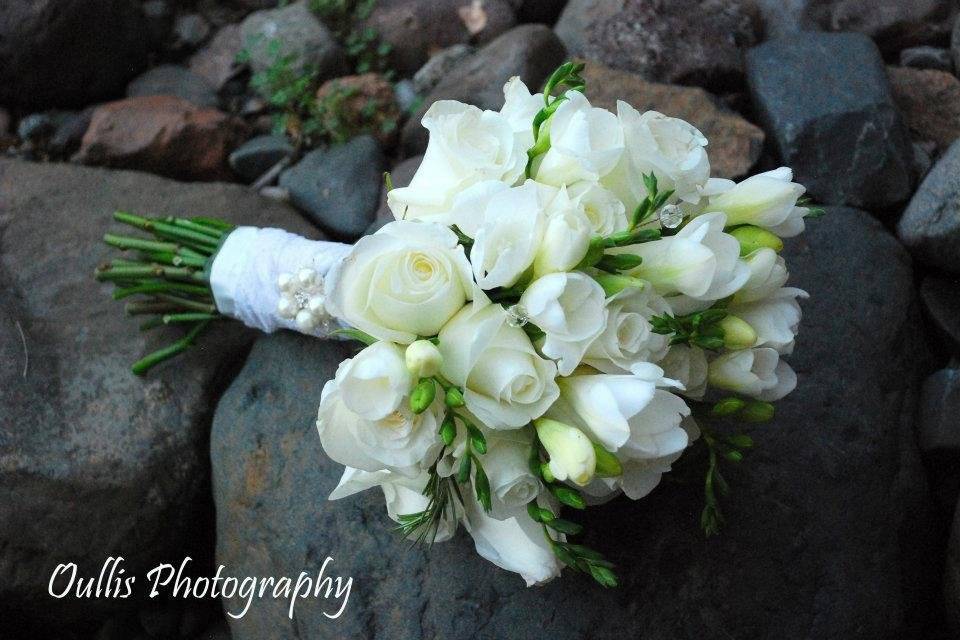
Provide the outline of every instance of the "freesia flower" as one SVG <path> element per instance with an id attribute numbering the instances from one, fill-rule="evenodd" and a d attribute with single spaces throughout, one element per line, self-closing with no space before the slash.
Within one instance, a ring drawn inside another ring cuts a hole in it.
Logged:
<path id="1" fill-rule="evenodd" d="M 797 299 L 810 297 L 807 293 L 801 289 L 784 287 L 765 298 L 749 302 L 736 302 L 729 307 L 730 311 L 750 324 L 757 333 L 757 339 L 752 346 L 772 348 L 783 355 L 792 353 L 795 340 L 802 314 Z"/>
<path id="2" fill-rule="evenodd" d="M 590 482 L 594 475 L 596 463 L 596 457 L 593 445 L 587 436 L 580 430 L 570 425 L 549 418 L 540 418 L 534 421 L 539 440 L 549 455 L 549 465 L 550 471 L 556 479 L 561 481 L 568 480 L 582 486 Z"/>
<path id="3" fill-rule="evenodd" d="M 809 211 L 805 207 L 797 207 L 797 201 L 805 193 L 805 187 L 792 181 L 792 170 L 785 166 L 774 170 L 752 176 L 720 194 L 710 198 L 706 211 L 721 211 L 727 215 L 727 222 L 729 226 L 748 224 L 766 228 L 783 237 L 792 237 L 804 231 L 804 216 Z"/>
<path id="4" fill-rule="evenodd" d="M 709 363 L 709 382 L 712 386 L 740 393 L 765 401 L 779 400 L 795 388 L 797 380 L 796 374 L 788 364 L 781 359 L 775 349 L 764 347 L 759 348 L 739 350 L 720 355 Z"/>

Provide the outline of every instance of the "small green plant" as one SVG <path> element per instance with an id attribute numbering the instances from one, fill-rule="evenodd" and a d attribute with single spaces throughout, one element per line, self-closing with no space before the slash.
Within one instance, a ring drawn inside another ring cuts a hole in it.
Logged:
<path id="1" fill-rule="evenodd" d="M 311 8 L 344 46 L 356 73 L 378 72 L 390 76 L 387 58 L 392 50 L 389 44 L 380 42 L 379 35 L 374 28 L 361 25 L 370 15 L 377 0 L 312 0 Z"/>

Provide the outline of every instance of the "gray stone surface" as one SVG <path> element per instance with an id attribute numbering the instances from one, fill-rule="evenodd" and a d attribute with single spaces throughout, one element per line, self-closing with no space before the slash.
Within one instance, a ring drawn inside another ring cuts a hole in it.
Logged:
<path id="1" fill-rule="evenodd" d="M 421 124 L 422 117 L 436 100 L 453 99 L 475 105 L 483 109 L 499 109 L 503 104 L 503 87 L 510 77 L 517 75 L 533 90 L 538 90 L 551 72 L 565 60 L 565 51 L 561 42 L 550 29 L 542 25 L 523 25 L 514 28 L 485 46 L 453 68 L 425 98 L 420 109 L 410 117 L 402 131 L 401 144 L 405 156 L 418 155 L 426 149 L 428 134 Z"/>
<path id="2" fill-rule="evenodd" d="M 960 504 L 955 511 L 947 553 L 944 575 L 944 600 L 947 619 L 954 633 L 960 634 Z"/>
<path id="3" fill-rule="evenodd" d="M 611 67 L 635 73 L 647 80 L 666 83 L 701 86 L 717 93 L 727 93 L 743 87 L 743 49 L 757 43 L 758 22 L 746 3 L 736 0 L 625 0 L 622 10 L 602 18 L 592 17 L 584 50 L 585 56 Z"/>
<path id="4" fill-rule="evenodd" d="M 139 379 L 128 368 L 136 359 L 181 335 L 172 328 L 154 335 L 139 333 L 136 320 L 123 315 L 122 304 L 111 300 L 110 287 L 93 281 L 94 267 L 115 254 L 100 242 L 103 234 L 112 228 L 111 213 L 119 208 L 155 215 L 212 215 L 247 224 L 280 226 L 305 235 L 318 235 L 292 208 L 263 200 L 239 185 L 179 183 L 140 173 L 0 160 L 0 353 L 0 518 L 0 637 L 15 638 L 35 625 L 47 628 L 30 638 L 67 638 L 79 619 L 92 624 L 116 610 L 140 606 L 135 600 L 52 598 L 47 595 L 48 578 L 59 562 L 77 562 L 82 577 L 95 576 L 109 556 L 124 556 L 127 575 L 143 576 L 148 567 L 190 554 L 201 557 L 210 535 L 208 435 L 213 402 L 233 374 L 253 335 L 229 325 L 199 340 L 197 349 Z"/>
<path id="5" fill-rule="evenodd" d="M 882 59 L 875 45 L 864 35 L 809 32 L 800 37 L 769 41 L 749 51 L 747 57 L 748 80 L 756 111 L 783 164 L 793 167 L 795 179 L 806 186 L 812 197 L 821 202 L 853 205 L 871 209 L 893 207 L 910 197 L 912 182 L 912 152 L 906 128 L 894 104 Z"/>
<path id="6" fill-rule="evenodd" d="M 588 29 L 593 23 L 619 14 L 623 11 L 627 0 L 569 0 L 554 27 L 556 33 L 571 56 L 583 55 L 587 42 Z"/>
<path id="7" fill-rule="evenodd" d="M 467 44 L 456 44 L 435 53 L 413 76 L 414 87 L 419 94 L 426 95 L 442 80 L 450 73 L 455 66 L 473 53 L 474 49 Z"/>
<path id="8" fill-rule="evenodd" d="M 249 64 L 254 72 L 264 71 L 282 57 L 293 56 L 292 66 L 295 70 L 308 65 L 316 66 L 321 80 L 339 75 L 345 71 L 346 56 L 329 29 L 320 22 L 310 10 L 307 0 L 301 0 L 287 6 L 254 12 L 243 21 L 240 28 L 242 46 L 250 53 Z"/>
<path id="9" fill-rule="evenodd" d="M 960 273 L 960 142 L 955 142 L 937 162 L 920 185 L 903 214 L 897 226 L 898 235 L 917 260 L 942 269 L 950 273 Z"/>
<path id="10" fill-rule="evenodd" d="M 353 576 L 352 597 L 342 617 L 333 621 L 322 616 L 339 605 L 321 600 L 298 600 L 295 621 L 287 619 L 286 602 L 265 600 L 231 625 L 235 640 L 294 638 L 551 638 L 555 640 L 608 637 L 778 639 L 795 638 L 900 639 L 916 637 L 936 596 L 940 559 L 931 550 L 932 512 L 913 434 L 914 394 L 924 351 L 914 327 L 916 308 L 909 257 L 879 223 L 862 212 L 834 208 L 787 249 L 794 282 L 811 293 L 793 362 L 801 380 L 796 392 L 782 402 L 773 423 L 748 429 L 758 444 L 742 465 L 727 472 L 734 491 L 724 502 L 728 525 L 718 538 L 705 539 L 696 522 L 702 502 L 699 464 L 691 457 L 690 477 L 680 468 L 674 478 L 641 502 L 618 501 L 590 511 L 586 542 L 607 552 L 617 564 L 623 585 L 608 592 L 571 573 L 543 588 L 525 588 L 521 579 L 478 558 L 464 533 L 425 552 L 396 537 L 384 512 L 382 495 L 373 491 L 334 503 L 324 501 L 342 472 L 323 455 L 313 423 L 321 389 L 350 347 L 286 334 L 262 338 L 216 409 L 211 447 L 218 526 L 218 559 L 235 575 L 286 575 L 317 571 L 327 556 L 334 558 L 325 575 Z M 227 611 L 243 606 L 229 600 Z"/>
<path id="11" fill-rule="evenodd" d="M 960 369 L 947 368 L 939 371 L 927 378 L 923 385 L 919 408 L 919 444 L 924 455 L 940 459 L 949 458 L 956 462 L 960 461 Z"/>
<path id="12" fill-rule="evenodd" d="M 127 87 L 126 93 L 127 97 L 162 95 L 170 95 L 182 98 L 198 106 L 211 107 L 219 107 L 219 102 L 215 89 L 207 80 L 184 67 L 177 65 L 162 65 L 153 68 L 134 79 Z"/>
<path id="13" fill-rule="evenodd" d="M 936 326 L 940 334 L 953 349 L 960 351 L 960 276 L 948 276 L 937 274 L 931 274 L 924 278 L 920 288 L 920 294 L 924 307 Z"/>
<path id="14" fill-rule="evenodd" d="M 235 172 L 247 181 L 252 182 L 285 158 L 293 157 L 294 148 L 285 137 L 274 135 L 262 135 L 251 139 L 240 146 L 229 155 L 229 163 Z"/>
<path id="15" fill-rule="evenodd" d="M 903 49 L 900 53 L 899 59 L 902 66 L 924 69 L 931 69 L 952 72 L 954 67 L 950 50 L 946 48 L 927 46 L 919 46 Z"/>
<path id="16" fill-rule="evenodd" d="M 291 202 L 323 229 L 339 239 L 352 241 L 361 236 L 374 219 L 383 178 L 382 172 L 385 162 L 378 143 L 370 136 L 361 136 L 341 145 L 315 150 L 307 154 L 293 167 L 280 174 L 279 186 L 289 190 Z"/>
<path id="17" fill-rule="evenodd" d="M 121 95 L 126 82 L 145 67 L 149 39 L 146 20 L 138 4 L 127 0 L 60 0 L 56 1 L 6 0 L 0 6 L 0 105 L 48 108 L 52 106 L 69 107 L 85 106 L 91 102 Z"/>
<path id="18" fill-rule="evenodd" d="M 804 19 L 830 31 L 859 32 L 872 37 L 884 52 L 893 53 L 905 47 L 932 43 L 949 33 L 956 13 L 956 3 L 952 0 L 807 0 Z"/>

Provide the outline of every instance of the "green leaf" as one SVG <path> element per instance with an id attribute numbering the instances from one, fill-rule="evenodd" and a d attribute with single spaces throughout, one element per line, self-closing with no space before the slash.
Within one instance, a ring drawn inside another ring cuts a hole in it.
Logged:
<path id="1" fill-rule="evenodd" d="M 330 336 L 343 336 L 363 343 L 369 346 L 377 342 L 379 340 L 360 330 L 353 328 L 342 328 L 330 332 Z"/>
<path id="2" fill-rule="evenodd" d="M 570 535 L 577 535 L 581 533 L 583 529 L 582 526 L 574 522 L 558 518 L 556 518 L 548 522 L 545 522 L 546 526 L 565 534 Z"/>

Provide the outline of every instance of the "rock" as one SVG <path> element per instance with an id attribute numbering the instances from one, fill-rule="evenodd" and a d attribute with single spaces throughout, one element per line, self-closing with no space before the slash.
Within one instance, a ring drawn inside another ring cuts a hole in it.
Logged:
<path id="1" fill-rule="evenodd" d="M 0 109 L 0 136 L 4 136 L 9 133 L 10 129 L 11 118 L 9 112 L 1 107 Z"/>
<path id="2" fill-rule="evenodd" d="M 22 140 L 35 142 L 52 135 L 56 128 L 56 124 L 52 113 L 35 113 L 26 116 L 19 121 L 17 128 L 17 135 Z"/>
<path id="3" fill-rule="evenodd" d="M 245 124 L 217 110 L 198 107 L 182 99 L 170 96 L 144 96 L 108 103 L 96 108 L 75 161 L 90 165 L 135 169 L 188 180 L 205 180 L 228 179 L 230 175 L 226 162 L 228 155 L 245 135 Z"/>
<path id="4" fill-rule="evenodd" d="M 920 293 L 925 309 L 941 334 L 952 347 L 954 351 L 960 350 L 960 278 L 933 274 L 925 276 L 920 288 Z"/>
<path id="5" fill-rule="evenodd" d="M 960 369 L 943 369 L 928 377 L 923 385 L 919 408 L 919 443 L 921 451 L 927 456 L 940 458 L 947 457 L 956 462 L 960 462 L 960 422 L 956 419 L 960 413 Z"/>
<path id="6" fill-rule="evenodd" d="M 540 23 L 550 25 L 554 25 L 567 4 L 567 0 L 521 0 L 516 11 L 518 22 L 527 23 Z"/>
<path id="7" fill-rule="evenodd" d="M 938 151 L 942 152 L 955 140 L 960 136 L 960 80 L 950 73 L 934 70 L 915 69 L 903 67 L 888 67 L 888 74 L 895 102 L 914 139 L 935 141 Z"/>
<path id="8" fill-rule="evenodd" d="M 250 139 L 231 153 L 228 160 L 232 169 L 247 182 L 253 182 L 285 158 L 292 158 L 295 152 L 294 148 L 285 137 L 273 135 L 263 135 Z"/>
<path id="9" fill-rule="evenodd" d="M 503 85 L 513 76 L 517 75 L 533 89 L 538 89 L 554 69 L 565 60 L 565 52 L 562 44 L 553 32 L 543 25 L 522 25 L 512 29 L 484 47 L 458 65 L 426 96 L 420 109 L 412 115 L 404 127 L 401 137 L 402 148 L 406 156 L 416 155 L 423 152 L 426 147 L 428 136 L 420 121 L 429 107 L 437 100 L 452 99 L 475 105 L 483 109 L 499 109 L 503 104 Z"/>
<path id="10" fill-rule="evenodd" d="M 757 22 L 746 6 L 735 0 L 626 0 L 623 11 L 598 20 L 594 19 L 588 30 L 584 56 L 612 67 L 633 72 L 648 80 L 674 84 L 696 85 L 718 92 L 723 92 L 743 85 L 742 49 L 757 42 Z"/>
<path id="11" fill-rule="evenodd" d="M 508 0 L 478 0 L 474 2 L 462 0 L 382 0 L 376 4 L 364 26 L 375 29 L 381 41 L 390 45 L 391 49 L 390 57 L 391 67 L 403 75 L 412 75 L 426 62 L 433 52 L 461 43 L 473 42 L 482 44 L 491 41 L 514 26 L 515 21 L 514 12 Z"/>
<path id="12" fill-rule="evenodd" d="M 960 70 L 960 18 L 954 24 L 950 39 L 950 49 L 954 70 Z"/>
<path id="13" fill-rule="evenodd" d="M 906 129 L 894 103 L 882 60 L 876 47 L 867 37 L 860 34 L 811 33 L 802 37 L 767 42 L 749 51 L 746 64 L 752 98 L 760 121 L 772 141 L 781 163 L 794 169 L 795 181 L 805 185 L 813 198 L 819 202 L 849 204 L 877 209 L 892 207 L 908 199 L 912 185 L 912 151 Z"/>
<path id="14" fill-rule="evenodd" d="M 582 56 L 586 49 L 588 29 L 595 23 L 621 14 L 625 7 L 627 0 L 569 0 L 566 5 L 554 28 L 556 34 L 564 44 L 569 55 L 574 56 Z"/>
<path id="15" fill-rule="evenodd" d="M 135 79 L 128 85 L 126 93 L 128 97 L 155 96 L 175 96 L 201 107 L 217 107 L 219 103 L 215 90 L 204 78 L 181 66 L 175 65 L 162 65 L 151 69 Z"/>
<path id="16" fill-rule="evenodd" d="M 255 335 L 229 323 L 199 340 L 198 347 L 140 379 L 128 370 L 133 361 L 182 335 L 172 328 L 145 335 L 92 276 L 95 266 L 116 254 L 100 242 L 104 232 L 114 228 L 110 214 L 119 207 L 151 215 L 212 215 L 237 223 L 282 227 L 314 238 L 318 236 L 294 209 L 261 199 L 240 185 L 178 183 L 142 173 L 0 159 L 0 346 L 0 425 L 0 610 L 14 615 L 0 615 L 0 637 L 18 638 L 34 625 L 39 628 L 32 638 L 66 637 L 81 623 L 92 626 L 121 611 L 135 614 L 142 605 L 134 599 L 51 597 L 47 593 L 49 577 L 58 563 L 77 562 L 81 577 L 95 577 L 108 556 L 123 556 L 126 575 L 137 575 L 138 594 L 148 568 L 186 556 L 211 559 L 206 549 L 213 515 L 209 507 L 208 450 L 211 407 Z"/>
<path id="17" fill-rule="evenodd" d="M 641 111 L 652 110 L 686 120 L 698 128 L 707 137 L 712 173 L 715 177 L 734 178 L 746 175 L 757 161 L 763 148 L 764 132 L 735 113 L 720 107 L 716 98 L 701 88 L 661 84 L 648 82 L 633 74 L 605 67 L 588 61 L 583 75 L 587 86 L 587 95 L 593 105 L 616 112 L 616 100 L 623 100 Z"/>
<path id="18" fill-rule="evenodd" d="M 195 13 L 185 13 L 176 17 L 173 26 L 173 34 L 175 38 L 174 46 L 176 50 L 192 51 L 198 48 L 209 38 L 211 31 L 211 26 L 201 14 Z"/>
<path id="19" fill-rule="evenodd" d="M 960 142 L 955 142 L 937 162 L 920 185 L 903 214 L 897 226 L 897 234 L 916 259 L 929 265 L 940 268 L 950 273 L 960 273 Z"/>
<path id="20" fill-rule="evenodd" d="M 90 124 L 94 110 L 93 106 L 78 113 L 69 113 L 57 123 L 56 129 L 46 145 L 46 149 L 52 157 L 59 159 L 66 159 L 72 156 L 81 146 L 83 138 Z"/>
<path id="21" fill-rule="evenodd" d="M 960 506 L 955 511 L 946 557 L 946 565 L 944 575 L 944 595 L 946 615 L 948 622 L 954 633 L 960 633 Z"/>
<path id="22" fill-rule="evenodd" d="M 0 10 L 0 104 L 24 107 L 77 107 L 121 94 L 126 82 L 144 69 L 149 41 L 146 22 L 138 4 L 127 0 L 64 0 L 41 2 L 26 0 L 6 0 Z"/>
<path id="23" fill-rule="evenodd" d="M 344 70 L 346 57 L 330 30 L 320 22 L 309 8 L 307 0 L 300 0 L 292 4 L 275 9 L 257 11 L 249 15 L 240 25 L 241 44 L 249 54 L 249 63 L 254 73 L 263 72 L 285 57 L 291 57 L 291 68 L 297 72 L 309 65 L 315 68 L 320 79 L 334 77 Z"/>
<path id="24" fill-rule="evenodd" d="M 803 18 L 826 30 L 862 33 L 873 38 L 885 53 L 893 53 L 907 47 L 933 43 L 947 35 L 950 31 L 956 11 L 953 0 L 912 0 L 905 2 L 901 0 L 808 0 Z"/>
<path id="25" fill-rule="evenodd" d="M 802 31 L 816 29 L 815 25 L 810 25 L 803 17 L 804 10 L 809 0 L 753 0 L 753 4 L 760 17 L 764 40 L 791 37 Z"/>
<path id="26" fill-rule="evenodd" d="M 905 48 L 900 53 L 899 61 L 901 66 L 922 69 L 930 69 L 948 72 L 952 72 L 954 67 L 952 57 L 949 49 L 937 47 L 925 46 Z"/>
<path id="27" fill-rule="evenodd" d="M 414 83 L 409 79 L 401 79 L 394 84 L 393 88 L 397 104 L 402 114 L 406 114 L 412 111 L 418 106 L 420 98 L 414 86 Z"/>
<path id="28" fill-rule="evenodd" d="M 914 175 L 920 180 L 928 173 L 933 164 L 933 160 L 931 155 L 936 149 L 936 144 L 928 141 L 916 142 L 912 142 L 913 154 L 913 162 L 912 166 Z"/>
<path id="29" fill-rule="evenodd" d="M 148 0 L 141 5 L 151 46 L 156 47 L 160 46 L 168 37 L 173 25 L 173 9 L 167 0 Z"/>
<path id="30" fill-rule="evenodd" d="M 223 27 L 216 33 L 207 46 L 196 53 L 189 60 L 188 65 L 190 70 L 206 80 L 215 90 L 220 91 L 228 81 L 237 74 L 236 59 L 243 47 L 239 25 L 232 24 Z"/>
<path id="31" fill-rule="evenodd" d="M 607 552 L 622 577 L 619 589 L 603 591 L 572 572 L 542 588 L 525 588 L 521 579 L 479 558 L 465 533 L 428 550 L 414 549 L 391 530 L 379 491 L 371 491 L 337 502 L 323 501 L 341 476 L 341 468 L 324 457 L 313 425 L 321 388 L 351 348 L 288 334 L 262 337 L 216 409 L 211 447 L 217 520 L 217 559 L 234 575 L 313 575 L 329 555 L 325 576 L 353 576 L 351 601 L 334 624 L 321 613 L 337 611 L 339 600 L 298 599 L 295 624 L 287 618 L 286 602 L 265 600 L 230 625 L 235 639 L 380 637 L 389 638 L 576 638 L 635 637 L 641 620 L 644 639 L 717 637 L 718 628 L 729 638 L 863 638 L 896 640 L 917 636 L 938 583 L 930 503 L 912 429 L 922 345 L 911 324 L 917 312 L 909 257 L 879 223 L 860 211 L 833 209 L 787 252 L 796 285 L 811 291 L 793 363 L 800 375 L 800 386 L 779 407 L 775 423 L 750 429 L 758 445 L 744 463 L 728 473 L 733 492 L 723 501 L 728 523 L 720 536 L 705 541 L 696 518 L 702 506 L 701 466 L 692 451 L 689 484 L 681 473 L 636 504 L 622 499 L 590 510 L 585 543 Z M 224 601 L 226 612 L 242 608 L 240 600 Z"/>
<path id="32" fill-rule="evenodd" d="M 361 136 L 341 145 L 315 150 L 305 155 L 295 166 L 281 174 L 279 185 L 289 190 L 292 203 L 300 209 L 314 222 L 334 236 L 345 241 L 352 241 L 359 237 L 374 219 L 382 180 L 383 155 L 375 140 L 369 136 Z"/>
<path id="33" fill-rule="evenodd" d="M 471 55 L 475 50 L 466 44 L 456 44 L 434 54 L 414 75 L 413 80 L 415 90 L 422 95 L 426 95 L 442 80 L 449 75 L 455 66 Z"/>
<path id="34" fill-rule="evenodd" d="M 390 172 L 391 180 L 395 188 L 408 186 L 422 161 L 423 155 L 418 155 L 402 161 L 393 167 Z M 380 194 L 379 205 L 373 222 L 364 233 L 367 235 L 375 232 L 385 224 L 395 219 L 394 215 L 387 205 L 387 189 L 382 189 Z"/>
<path id="35" fill-rule="evenodd" d="M 373 135 L 384 149 L 391 149 L 396 143 L 401 115 L 391 83 L 384 76 L 374 73 L 368 73 L 360 75 L 340 77 L 326 82 L 318 90 L 316 96 L 325 130 L 341 141 L 363 134 Z"/>

